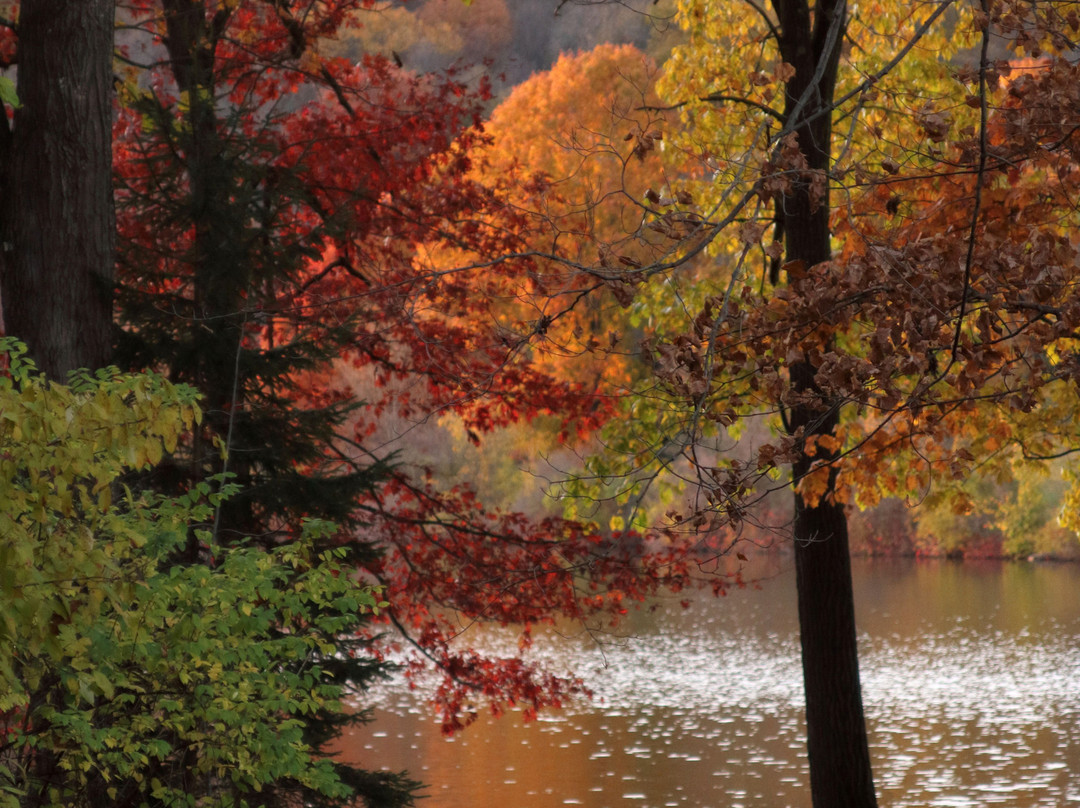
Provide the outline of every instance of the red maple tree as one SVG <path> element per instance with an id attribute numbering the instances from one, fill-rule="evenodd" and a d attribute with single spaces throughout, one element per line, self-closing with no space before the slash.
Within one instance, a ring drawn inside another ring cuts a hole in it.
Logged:
<path id="1" fill-rule="evenodd" d="M 375 448 L 370 438 L 386 413 L 417 422 L 441 412 L 456 412 L 477 441 L 492 428 L 542 415 L 556 416 L 567 438 L 590 433 L 613 414 L 610 401 L 585 382 L 556 377 L 529 359 L 545 340 L 545 322 L 507 319 L 505 301 L 542 293 L 544 266 L 528 247 L 527 220 L 504 202 L 499 182 L 481 183 L 471 165 L 472 146 L 486 138 L 480 122 L 487 88 L 468 89 L 452 75 L 414 75 L 384 58 L 366 57 L 357 63 L 320 55 L 319 43 L 371 12 L 371 0 L 197 2 L 193 0 L 138 0 L 124 9 L 132 39 L 125 56 L 132 65 L 116 130 L 117 197 L 121 236 L 121 356 L 133 365 L 155 365 L 204 391 L 204 428 L 158 477 L 163 486 L 170 470 L 186 480 L 228 470 L 245 490 L 221 510 L 218 535 L 276 540 L 306 515 L 333 517 L 364 573 L 383 584 L 398 637 L 388 644 L 410 648 L 415 665 L 433 665 L 445 676 L 438 697 L 448 731 L 468 722 L 467 705 L 479 697 L 497 711 L 520 704 L 528 716 L 582 689 L 574 676 L 557 676 L 519 657 L 489 658 L 455 639 L 463 618 L 518 626 L 526 649 L 532 625 L 561 619 L 610 621 L 659 586 L 681 587 L 694 569 L 670 540 L 646 545 L 637 536 L 601 535 L 589 524 L 489 511 L 465 480 L 449 486 L 394 465 L 394 446 Z M 364 628 L 352 654 L 383 656 L 387 648 L 378 626 Z M 368 380 L 362 405 L 338 371 L 348 367 Z M 470 264 L 446 267 L 446 254 L 476 256 Z M 219 458 L 214 441 L 227 443 L 229 458 Z"/>

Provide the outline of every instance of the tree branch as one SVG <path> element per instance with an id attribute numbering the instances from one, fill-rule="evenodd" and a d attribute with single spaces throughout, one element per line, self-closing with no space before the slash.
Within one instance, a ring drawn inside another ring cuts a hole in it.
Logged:
<path id="1" fill-rule="evenodd" d="M 987 75 L 990 30 L 988 24 L 982 31 L 979 71 L 979 85 L 978 89 L 980 104 L 979 152 L 973 208 L 971 214 L 960 301 L 957 323 L 950 352 L 950 361 L 942 375 L 947 373 L 956 362 L 965 312 L 969 298 L 969 291 L 978 224 L 982 203 L 982 193 L 985 182 L 988 150 L 988 118 Z M 980 5 L 984 14 L 988 14 L 988 0 L 981 0 Z"/>

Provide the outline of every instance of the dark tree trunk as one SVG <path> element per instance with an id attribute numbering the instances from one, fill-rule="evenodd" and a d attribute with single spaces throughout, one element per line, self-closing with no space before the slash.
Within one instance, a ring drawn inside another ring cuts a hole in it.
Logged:
<path id="1" fill-rule="evenodd" d="M 18 89 L 21 105 L 14 115 L 13 132 L 6 128 L 0 137 L 0 289 L 6 333 L 23 339 L 40 368 L 53 379 L 63 379 L 72 368 L 105 366 L 110 359 L 115 236 L 111 175 L 113 0 L 22 0 L 18 28 Z"/>
<path id="2" fill-rule="evenodd" d="M 796 493 L 794 535 L 812 801 L 815 808 L 875 808 L 876 802 L 862 701 L 846 516 L 842 505 L 828 500 L 835 487 L 835 474 L 831 474 L 826 497 L 811 505 Z M 819 0 L 812 13 L 806 0 L 773 0 L 779 21 L 781 54 L 796 70 L 786 89 L 786 114 L 811 171 L 828 171 L 831 158 L 831 110 L 844 28 L 845 3 L 841 0 Z M 811 266 L 831 259 L 828 189 L 823 199 L 813 200 L 810 184 L 801 180 L 783 200 L 787 260 Z M 807 358 L 790 367 L 792 396 L 787 423 L 792 434 L 801 429 L 804 436 L 832 434 L 838 423 L 838 403 L 824 400 L 815 382 L 815 369 Z M 792 467 L 796 482 L 809 471 L 814 460 L 804 453 Z"/>
<path id="3" fill-rule="evenodd" d="M 812 798 L 814 808 L 874 808 L 876 801 L 861 694 L 846 517 L 841 505 L 821 504 L 809 509 L 796 497 L 795 552 Z"/>
<path id="4" fill-rule="evenodd" d="M 250 496 L 256 472 L 251 443 L 246 444 L 240 433 L 250 436 L 249 430 L 232 429 L 234 419 L 245 420 L 250 354 L 244 349 L 243 338 L 254 257 L 251 235 L 246 226 L 251 219 L 250 183 L 226 122 L 221 120 L 213 99 L 217 97 L 215 59 L 230 13 L 225 7 L 208 19 L 203 0 L 163 0 L 167 32 L 165 42 L 170 58 L 170 67 L 177 87 L 193 99 L 188 112 L 189 133 L 181 140 L 184 168 L 191 180 L 188 214 L 195 230 L 191 257 L 194 316 L 200 327 L 189 332 L 197 359 L 185 381 L 195 384 L 204 396 L 205 432 L 197 437 L 193 457 L 200 468 L 228 471 L 244 490 L 219 506 L 215 537 L 225 542 L 266 530 L 253 511 Z M 229 459 L 221 458 L 210 436 L 215 435 L 228 442 Z"/>
<path id="5" fill-rule="evenodd" d="M 18 28 L 18 92 L 21 103 L 12 125 L 0 109 L 0 283 L 5 333 L 23 339 L 36 363 L 51 379 L 64 380 L 71 369 L 103 367 L 110 359 L 115 236 L 111 173 L 112 65 L 114 0 L 22 0 Z M 49 804 L 49 786 L 61 775 L 59 752 L 39 748 L 28 767 L 33 779 L 22 804 L 29 806 Z M 39 691 L 56 694 L 48 686 Z"/>

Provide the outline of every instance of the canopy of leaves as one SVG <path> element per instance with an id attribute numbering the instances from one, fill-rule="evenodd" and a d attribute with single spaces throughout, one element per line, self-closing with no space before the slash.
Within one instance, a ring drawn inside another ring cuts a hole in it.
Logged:
<path id="1" fill-rule="evenodd" d="M 946 15 L 952 4 L 930 4 L 913 16 L 908 6 L 860 5 L 848 23 L 835 108 L 836 148 L 829 172 L 808 170 L 798 139 L 785 130 L 784 88 L 792 73 L 774 49 L 779 20 L 757 4 L 687 2 L 678 17 L 690 36 L 666 65 L 660 89 L 679 109 L 684 131 L 665 139 L 682 161 L 697 160 L 702 181 L 684 180 L 704 210 L 721 270 L 682 297 L 695 317 L 675 335 L 660 333 L 646 345 L 690 444 L 701 444 L 712 429 L 808 403 L 808 392 L 795 392 L 788 369 L 805 360 L 814 368 L 812 400 L 844 416 L 838 434 L 806 440 L 799 434 L 758 446 L 753 457 L 699 455 L 697 515 L 713 512 L 737 523 L 745 514 L 742 502 L 755 483 L 807 450 L 821 471 L 798 482 L 808 504 L 827 494 L 843 502 L 856 491 L 862 505 L 884 496 L 949 496 L 962 511 L 967 500 L 958 485 L 979 464 L 1008 463 L 1011 451 L 1044 458 L 1074 448 L 1074 295 L 1077 262 L 1070 230 L 1076 207 L 1068 190 L 1075 168 L 1075 61 L 1060 53 L 1077 26 L 1064 4 L 990 3 L 986 13 Z M 795 264 L 780 268 L 784 236 L 773 228 L 782 197 L 798 184 L 817 190 L 819 205 L 832 193 L 834 260 L 812 267 Z M 979 43 L 988 27 L 1012 39 L 1029 61 L 1012 63 L 983 54 L 943 59 L 964 45 Z M 831 493 L 826 469 L 838 464 L 839 487 Z"/>
<path id="2" fill-rule="evenodd" d="M 614 413 L 609 397 L 597 393 L 595 379 L 562 375 L 543 362 L 548 321 L 516 307 L 551 291 L 528 286 L 542 276 L 529 217 L 507 199 L 507 177 L 483 177 L 477 156 L 490 139 L 481 126 L 487 88 L 469 89 L 454 74 L 418 75 L 384 57 L 367 56 L 355 64 L 322 47 L 348 25 L 363 25 L 372 2 L 192 2 L 139 0 L 128 5 L 130 67 L 115 135 L 120 257 L 120 359 L 129 367 L 151 366 L 204 392 L 205 419 L 152 476 L 150 484 L 171 491 L 227 469 L 242 489 L 222 506 L 215 535 L 224 543 L 252 535 L 268 547 L 292 537 L 302 515 L 333 519 L 347 529 L 327 543 L 348 547 L 350 560 L 385 587 L 397 638 L 378 638 L 376 626 L 357 627 L 358 661 L 379 664 L 393 648 L 407 648 L 415 665 L 436 665 L 446 678 L 440 696 L 448 729 L 468 721 L 466 706 L 478 697 L 498 710 L 517 703 L 532 713 L 580 690 L 573 676 L 559 676 L 519 657 L 491 660 L 460 639 L 462 618 L 520 625 L 525 649 L 531 624 L 567 617 L 605 623 L 625 611 L 624 600 L 643 597 L 667 580 L 679 587 L 692 570 L 666 543 L 646 554 L 638 536 L 602 535 L 590 524 L 492 511 L 465 481 L 435 484 L 422 465 L 394 467 L 398 443 L 384 443 L 378 429 L 385 417 L 410 425 L 452 412 L 474 440 L 508 424 L 548 417 L 568 439 L 591 433 Z M 230 448 L 227 461 L 217 455 L 218 442 Z"/>

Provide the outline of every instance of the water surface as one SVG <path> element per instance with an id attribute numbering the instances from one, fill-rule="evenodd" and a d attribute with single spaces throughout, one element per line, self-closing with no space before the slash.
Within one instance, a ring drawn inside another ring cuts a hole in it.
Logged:
<path id="1" fill-rule="evenodd" d="M 444 739 L 421 694 L 397 684 L 378 691 L 375 723 L 348 740 L 347 757 L 373 768 L 403 769 L 429 784 L 429 808 L 545 808 L 549 806 L 729 806 L 733 808 L 809 808 L 793 573 L 790 560 L 778 560 L 762 571 L 761 588 L 738 591 L 719 599 L 703 596 L 686 612 L 674 604 L 631 616 L 625 639 L 610 637 L 600 644 L 587 635 L 553 637 L 537 649 L 560 671 L 573 670 L 584 676 L 597 697 L 526 725 L 514 714 L 496 720 L 485 716 L 458 737 Z M 854 564 L 864 691 L 877 784 L 882 808 L 908 806 L 1054 808 L 1080 804 L 1080 568 L 1073 565 L 883 561 Z M 475 638 L 482 644 L 499 645 L 497 631 Z"/>

